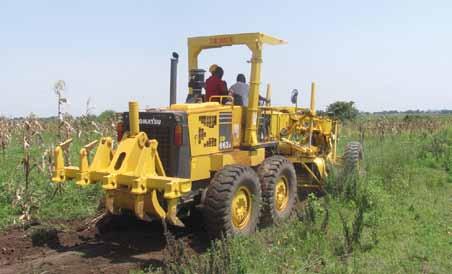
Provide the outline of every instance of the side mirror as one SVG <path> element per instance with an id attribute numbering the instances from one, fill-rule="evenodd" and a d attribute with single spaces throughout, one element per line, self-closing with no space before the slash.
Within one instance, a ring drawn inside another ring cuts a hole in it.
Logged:
<path id="1" fill-rule="evenodd" d="M 291 101 L 293 104 L 297 104 L 297 100 L 298 96 L 299 93 L 297 89 L 293 89 L 291 93 Z"/>

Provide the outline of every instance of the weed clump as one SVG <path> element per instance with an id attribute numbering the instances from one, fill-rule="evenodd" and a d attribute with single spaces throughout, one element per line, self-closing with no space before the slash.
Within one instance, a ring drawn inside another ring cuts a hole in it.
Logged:
<path id="1" fill-rule="evenodd" d="M 222 238 L 211 242 L 211 246 L 207 253 L 202 256 L 196 256 L 187 253 L 183 242 L 175 237 L 167 227 L 166 222 L 163 222 L 164 231 L 164 235 L 167 245 L 166 245 L 162 271 L 166 274 L 186 273 L 186 274 L 209 273 L 227 274 L 232 273 L 243 273 L 233 262 L 233 257 L 229 239 L 223 236 Z"/>

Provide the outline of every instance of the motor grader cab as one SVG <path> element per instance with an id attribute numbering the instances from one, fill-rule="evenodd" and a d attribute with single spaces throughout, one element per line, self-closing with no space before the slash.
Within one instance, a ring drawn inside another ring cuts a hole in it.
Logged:
<path id="1" fill-rule="evenodd" d="M 258 106 L 263 46 L 285 44 L 283 40 L 259 33 L 225 35 L 188 38 L 188 57 L 190 81 L 189 100 L 200 96 L 204 80 L 203 73 L 198 67 L 198 57 L 201 50 L 236 45 L 246 45 L 251 51 L 251 62 L 249 101 L 248 107 L 238 106 L 216 102 L 170 104 L 169 107 L 139 111 L 137 102 L 129 102 L 129 111 L 122 114 L 122 124 L 117 147 L 109 136 L 83 147 L 80 152 L 80 164 L 77 168 L 64 166 L 63 148 L 70 142 L 63 143 L 55 149 L 55 167 L 53 182 L 60 183 L 74 178 L 81 187 L 99 182 L 106 193 L 105 206 L 109 214 L 119 214 L 129 210 L 142 220 L 163 219 L 174 225 L 184 226 L 180 218 L 195 207 L 200 208 L 204 214 L 207 230 L 211 236 L 246 234 L 253 232 L 259 222 L 277 223 L 287 218 L 294 208 L 298 190 L 304 188 L 320 188 L 327 173 L 326 162 L 336 160 L 337 123 L 332 120 L 315 116 L 315 84 L 312 88 L 310 108 Z M 88 158 L 89 152 L 98 143 L 97 148 L 90 164 Z M 175 74 L 171 76 L 172 85 L 174 93 Z M 271 92 L 269 88 L 266 95 L 270 97 Z M 170 96 L 174 102 L 175 94 Z"/>

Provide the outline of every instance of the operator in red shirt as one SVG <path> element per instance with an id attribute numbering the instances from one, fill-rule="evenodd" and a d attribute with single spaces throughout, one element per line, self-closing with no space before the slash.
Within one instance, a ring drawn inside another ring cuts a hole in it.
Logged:
<path id="1" fill-rule="evenodd" d="M 209 71 L 213 74 L 206 80 L 205 84 L 206 96 L 206 101 L 208 102 L 211 96 L 227 96 L 228 92 L 227 83 L 224 81 L 222 79 L 224 73 L 223 69 L 219 66 L 217 66 L 217 67 Z"/>

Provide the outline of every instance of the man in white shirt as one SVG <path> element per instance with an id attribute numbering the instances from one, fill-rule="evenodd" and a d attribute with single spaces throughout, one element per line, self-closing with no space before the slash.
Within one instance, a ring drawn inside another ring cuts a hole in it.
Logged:
<path id="1" fill-rule="evenodd" d="M 242 74 L 238 74 L 237 77 L 237 82 L 230 87 L 229 91 L 231 96 L 233 96 L 235 105 L 237 105 L 248 106 L 248 102 L 249 86 L 250 85 L 246 84 L 246 79 L 244 75 Z"/>

